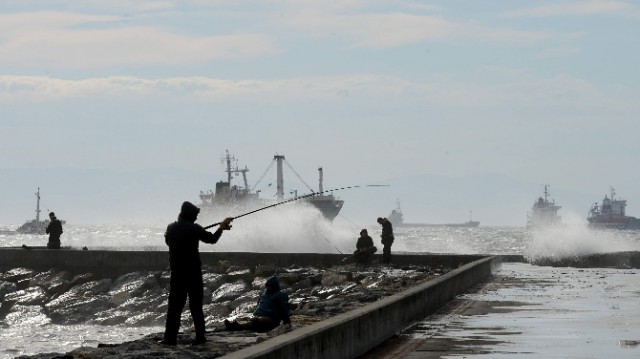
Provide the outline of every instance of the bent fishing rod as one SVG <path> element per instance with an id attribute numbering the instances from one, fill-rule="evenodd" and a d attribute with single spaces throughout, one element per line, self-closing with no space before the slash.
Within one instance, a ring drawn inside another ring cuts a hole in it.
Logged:
<path id="1" fill-rule="evenodd" d="M 314 192 L 300 196 L 287 200 L 269 205 L 234 217 L 228 217 L 233 220 L 264 210 L 306 198 L 316 196 L 324 193 L 355 188 L 366 187 L 385 187 L 390 185 L 364 185 L 362 186 L 358 185 L 350 186 L 332 189 L 318 192 Z M 208 229 L 220 225 L 221 221 L 207 226 L 203 229 Z"/>

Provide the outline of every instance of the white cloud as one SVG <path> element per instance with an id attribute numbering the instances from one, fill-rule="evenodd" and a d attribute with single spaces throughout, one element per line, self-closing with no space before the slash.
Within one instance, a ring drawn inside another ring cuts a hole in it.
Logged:
<path id="1" fill-rule="evenodd" d="M 87 15 L 70 13 L 49 12 L 45 13 L 35 13 L 0 15 L 0 31 L 5 35 L 0 45 L 0 65 L 36 68 L 95 68 L 126 65 L 171 65 L 204 62 L 219 59 L 234 59 L 275 53 L 276 49 L 270 38 L 260 34 L 239 34 L 215 36 L 197 36 L 174 32 L 160 27 L 128 26 L 122 25 L 120 17 Z"/>
<path id="2" fill-rule="evenodd" d="M 548 39 L 551 35 L 544 32 L 530 32 L 496 28 L 476 23 L 471 23 L 451 21 L 441 17 L 426 15 L 416 15 L 402 12 L 382 13 L 348 14 L 307 9 L 288 16 L 287 25 L 295 30 L 321 37 L 341 37 L 349 39 L 359 46 L 375 48 L 388 48 L 429 41 L 460 40 L 466 40 L 531 44 Z"/>
<path id="3" fill-rule="evenodd" d="M 634 14 L 638 15 L 637 10 L 634 6 L 626 2 L 611 0 L 593 0 L 589 1 L 565 2 L 546 5 L 509 12 L 504 15 L 510 17 L 538 17 L 561 16 L 588 15 L 599 15 L 608 14 L 629 16 Z"/>
<path id="4" fill-rule="evenodd" d="M 222 103 L 278 104 L 317 105 L 327 103 L 338 104 L 373 103 L 416 106 L 434 106 L 457 108 L 499 108 L 538 107 L 547 109 L 558 108 L 608 109 L 615 112 L 638 108 L 638 104 L 627 94 L 636 93 L 631 89 L 601 89 L 585 80 L 562 74 L 545 78 L 536 78 L 526 74 L 520 74 L 514 70 L 512 76 L 490 85 L 482 83 L 421 83 L 390 76 L 364 75 L 296 78 L 277 80 L 252 80 L 234 81 L 202 77 L 182 77 L 152 80 L 133 77 L 110 77 L 79 80 L 69 80 L 46 77 L 0 76 L 0 102 L 7 104 L 45 101 L 107 99 L 116 100 L 181 102 Z"/>
<path id="5" fill-rule="evenodd" d="M 84 0 L 80 1 L 74 0 L 32 0 L 28 1 L 20 0 L 3 0 L 1 6 L 10 9 L 22 9 L 26 7 L 45 9 L 55 9 L 66 8 L 70 9 L 115 10 L 119 12 L 141 12 L 171 9 L 176 7 L 176 2 L 171 0 Z"/>
<path id="6" fill-rule="evenodd" d="M 543 59 L 558 58 L 565 57 L 573 55 L 580 53 L 580 48 L 576 47 L 560 47 L 556 48 L 553 48 L 545 50 L 540 53 L 538 57 Z"/>

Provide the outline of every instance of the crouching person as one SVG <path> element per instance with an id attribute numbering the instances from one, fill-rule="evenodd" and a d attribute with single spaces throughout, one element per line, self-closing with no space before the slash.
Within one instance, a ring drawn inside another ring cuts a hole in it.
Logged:
<path id="1" fill-rule="evenodd" d="M 278 279 L 274 276 L 267 279 L 265 286 L 266 289 L 260 297 L 252 318 L 247 323 L 239 323 L 236 321 L 230 322 L 226 319 L 224 322 L 226 330 L 232 331 L 247 330 L 258 332 L 267 332 L 279 326 L 281 321 L 284 325 L 285 332 L 291 330 L 288 295 L 281 291 Z"/>
<path id="2" fill-rule="evenodd" d="M 354 251 L 354 257 L 356 262 L 363 264 L 370 264 L 372 261 L 374 253 L 377 252 L 377 248 L 374 245 L 373 239 L 368 235 L 368 231 L 366 229 L 362 229 L 359 237 L 356 244 L 356 251 Z"/>

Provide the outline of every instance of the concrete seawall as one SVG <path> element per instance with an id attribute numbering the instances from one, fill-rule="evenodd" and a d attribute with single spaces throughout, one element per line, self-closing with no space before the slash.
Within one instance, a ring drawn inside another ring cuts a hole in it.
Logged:
<path id="1" fill-rule="evenodd" d="M 399 331 L 427 316 L 475 284 L 484 281 L 500 268 L 501 262 L 500 257 L 488 257 L 465 265 L 436 279 L 366 306 L 293 331 L 245 349 L 234 352 L 222 357 L 226 359 L 254 358 L 320 358 L 345 359 L 354 358 L 365 353 Z"/>
<path id="2" fill-rule="evenodd" d="M 324 321 L 305 326 L 245 349 L 228 354 L 223 358 L 354 358 L 365 353 L 408 326 L 424 318 L 475 284 L 484 281 L 500 268 L 502 258 L 477 255 L 403 255 L 393 255 L 394 265 L 405 265 L 414 264 L 434 266 L 440 265 L 455 268 L 446 274 L 410 289 L 349 312 L 341 314 Z M 114 277 L 128 272 L 151 270 L 163 270 L 168 268 L 168 252 L 119 251 L 43 250 L 34 249 L 30 250 L 5 248 L 0 250 L 0 271 L 21 267 L 42 271 L 54 268 L 65 270 L 71 273 L 83 273 L 90 272 L 99 277 Z M 292 265 L 326 267 L 342 264 L 346 255 L 302 253 L 276 253 L 206 252 L 201 254 L 203 263 L 213 265 L 222 260 L 241 266 L 250 267 L 265 264 L 287 267 Z"/>
<path id="3" fill-rule="evenodd" d="M 73 273 L 92 273 L 98 277 L 116 277 L 123 274 L 138 271 L 146 271 L 163 270 L 168 268 L 168 251 L 145 251 L 73 250 L 62 249 L 58 250 L 10 248 L 1 248 L 0 253 L 0 271 L 5 271 L 13 268 L 22 267 L 43 271 L 55 268 Z M 202 252 L 201 257 L 203 264 L 214 265 L 222 260 L 238 265 L 250 267 L 267 264 L 283 267 L 287 267 L 292 265 L 326 267 L 342 264 L 346 254 L 288 253 L 214 252 Z M 401 265 L 410 264 L 431 265 L 429 266 L 441 265 L 454 268 L 485 257 L 480 255 L 406 255 L 393 255 L 393 263 Z"/>

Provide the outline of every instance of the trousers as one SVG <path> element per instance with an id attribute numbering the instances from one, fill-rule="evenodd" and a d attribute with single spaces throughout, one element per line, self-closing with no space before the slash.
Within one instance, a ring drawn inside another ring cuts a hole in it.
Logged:
<path id="1" fill-rule="evenodd" d="M 168 302 L 168 308 L 164 338 L 166 342 L 175 343 L 180 325 L 180 319 L 188 296 L 189 300 L 189 307 L 194 324 L 196 335 L 196 340 L 205 338 L 205 323 L 203 311 L 203 283 L 201 269 L 196 271 L 184 272 L 171 272 L 170 285 L 170 292 Z"/>

